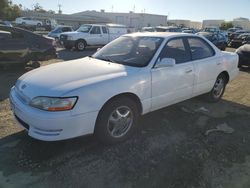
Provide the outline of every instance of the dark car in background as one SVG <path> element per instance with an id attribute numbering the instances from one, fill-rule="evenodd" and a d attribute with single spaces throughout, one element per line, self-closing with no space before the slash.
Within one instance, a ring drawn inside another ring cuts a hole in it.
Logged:
<path id="1" fill-rule="evenodd" d="M 232 40 L 228 42 L 228 46 L 235 48 L 239 48 L 241 46 L 245 44 L 250 44 L 250 33 L 245 33 L 240 35 L 237 37 L 238 38 L 232 39 Z"/>
<path id="2" fill-rule="evenodd" d="M 56 56 L 56 52 L 54 39 L 42 36 L 19 28 L 13 27 L 4 26 L 0 26 L 0 64 L 11 63 L 22 63 L 24 64 L 31 60 L 35 61 L 42 60 L 47 60 L 51 58 L 55 58 Z"/>
<path id="3" fill-rule="evenodd" d="M 226 37 L 222 34 L 220 33 L 204 32 L 199 32 L 196 34 L 202 36 L 206 38 L 210 41 L 218 48 L 221 50 L 225 50 L 227 46 L 227 41 Z"/>
<path id="4" fill-rule="evenodd" d="M 238 54 L 239 58 L 239 67 L 240 67 L 244 66 L 242 65 L 250 67 L 250 44 L 246 44 L 242 46 L 237 49 L 236 52 Z"/>
<path id="5" fill-rule="evenodd" d="M 72 27 L 71 26 L 67 26 L 63 25 L 61 26 L 57 26 L 55 29 L 48 33 L 48 36 L 53 38 L 57 41 L 59 41 L 60 37 L 60 34 L 64 32 L 69 32 L 74 31 Z"/>
<path id="6" fill-rule="evenodd" d="M 245 30 L 238 30 L 232 33 L 229 33 L 228 36 L 229 41 L 230 41 L 236 38 L 240 35 L 245 33 L 249 33 L 249 31 Z"/>

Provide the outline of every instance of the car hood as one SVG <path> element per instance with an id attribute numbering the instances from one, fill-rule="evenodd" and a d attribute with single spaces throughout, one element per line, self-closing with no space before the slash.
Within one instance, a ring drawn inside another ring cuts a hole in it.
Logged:
<path id="1" fill-rule="evenodd" d="M 85 58 L 53 64 L 36 69 L 25 74 L 19 78 L 15 86 L 21 92 L 30 99 L 37 96 L 47 96 L 58 97 L 63 96 L 67 93 L 73 90 L 86 86 L 107 80 L 116 78 L 121 77 L 125 77 L 130 74 L 136 72 L 140 70 L 140 68 L 126 66 L 95 59 L 89 57 L 85 57 Z"/>

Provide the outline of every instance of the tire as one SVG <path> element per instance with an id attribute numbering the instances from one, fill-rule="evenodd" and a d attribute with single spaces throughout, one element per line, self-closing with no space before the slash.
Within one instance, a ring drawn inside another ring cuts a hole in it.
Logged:
<path id="1" fill-rule="evenodd" d="M 75 45 L 75 47 L 78 51 L 82 51 L 85 50 L 85 49 L 87 45 L 85 41 L 83 40 L 78 40 Z"/>
<path id="2" fill-rule="evenodd" d="M 95 129 L 95 134 L 100 141 L 105 144 L 114 144 L 125 141 L 126 140 L 132 136 L 135 131 L 137 122 L 139 117 L 138 107 L 134 101 L 127 97 L 119 97 L 106 104 L 99 113 L 96 124 Z"/>
<path id="3" fill-rule="evenodd" d="M 214 103 L 219 101 L 223 95 L 224 93 L 227 82 L 226 76 L 224 74 L 220 74 L 217 78 L 215 83 L 211 91 L 205 95 L 207 99 L 209 102 L 213 102 Z"/>
<path id="4" fill-rule="evenodd" d="M 37 27 L 41 27 L 41 24 L 39 23 L 38 22 Z"/>

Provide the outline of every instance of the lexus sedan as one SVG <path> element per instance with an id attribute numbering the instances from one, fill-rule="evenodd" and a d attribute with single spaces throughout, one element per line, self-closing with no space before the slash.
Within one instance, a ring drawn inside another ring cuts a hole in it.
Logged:
<path id="1" fill-rule="evenodd" d="M 10 102 L 13 113 L 19 123 L 26 128 L 30 136 L 40 140 L 49 141 L 62 140 L 94 133 L 102 142 L 110 144 L 121 142 L 129 138 L 136 129 L 139 116 L 205 93 L 208 101 L 215 102 L 219 101 L 223 94 L 227 83 L 236 77 L 238 73 L 238 57 L 237 53 L 222 52 L 206 39 L 192 34 L 176 33 L 167 33 L 145 32 L 124 35 L 108 44 L 98 51 L 92 56 L 70 61 L 54 64 L 39 68 L 29 72 L 20 77 L 12 88 L 10 94 Z"/>

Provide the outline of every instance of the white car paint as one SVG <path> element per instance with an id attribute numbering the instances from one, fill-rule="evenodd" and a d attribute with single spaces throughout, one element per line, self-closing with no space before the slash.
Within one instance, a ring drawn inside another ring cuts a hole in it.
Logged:
<path id="1" fill-rule="evenodd" d="M 80 59 L 50 65 L 31 71 L 20 77 L 15 85 L 11 90 L 10 97 L 13 113 L 22 121 L 29 125 L 28 135 L 37 139 L 48 141 L 66 139 L 88 134 L 94 133 L 95 124 L 99 111 L 108 100 L 117 95 L 125 93 L 131 93 L 137 96 L 141 102 L 142 110 L 141 115 L 193 97 L 208 92 L 212 89 L 217 77 L 221 72 L 225 71 L 229 74 L 230 80 L 236 77 L 238 73 L 238 57 L 235 53 L 223 52 L 219 50 L 211 43 L 205 39 L 212 47 L 216 53 L 213 57 L 181 64 L 177 64 L 172 67 L 166 67 L 156 68 L 154 66 L 161 51 L 167 41 L 175 37 L 186 36 L 194 36 L 189 34 L 173 33 L 135 33 L 127 36 L 151 36 L 162 37 L 165 39 L 146 67 L 132 67 L 108 62 L 88 57 Z M 51 112 L 40 110 L 30 106 L 29 103 L 33 98 L 38 96 L 65 97 L 77 96 L 78 100 L 73 109 L 69 111 Z M 201 38 L 200 36 L 195 36 Z"/>
<path id="2" fill-rule="evenodd" d="M 80 32 L 79 31 L 67 32 L 61 33 L 61 35 L 66 35 L 69 41 L 76 41 L 81 39 L 86 41 L 87 45 L 91 46 L 100 45 L 105 45 L 111 41 L 121 36 L 122 35 L 127 34 L 127 28 L 124 26 L 113 24 L 102 25 L 96 24 L 85 24 L 92 27 L 88 33 Z M 101 32 L 100 34 L 92 34 L 91 31 L 93 28 L 94 27 L 99 27 Z M 104 33 L 102 30 L 102 27 L 106 28 L 107 32 L 108 33 Z"/>
<path id="3" fill-rule="evenodd" d="M 15 23 L 18 24 L 23 24 L 33 26 L 37 26 L 38 25 L 42 26 L 43 24 L 41 21 L 32 19 L 27 17 L 18 17 L 20 18 L 16 18 Z"/>

